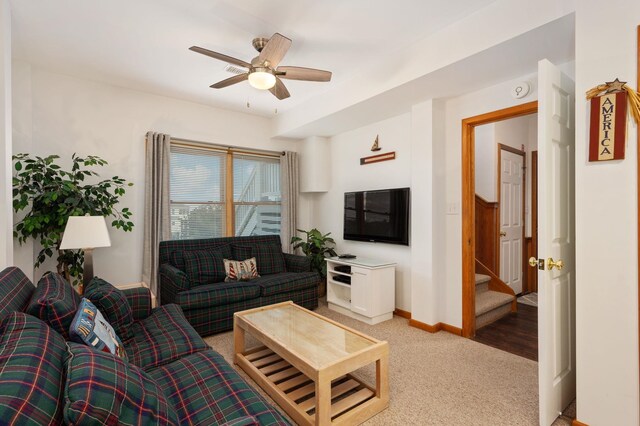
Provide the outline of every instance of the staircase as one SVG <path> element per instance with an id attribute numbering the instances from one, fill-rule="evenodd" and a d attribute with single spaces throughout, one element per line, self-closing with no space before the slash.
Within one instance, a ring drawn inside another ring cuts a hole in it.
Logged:
<path id="1" fill-rule="evenodd" d="M 491 276 L 478 273 L 475 274 L 476 292 L 475 308 L 476 322 L 476 330 L 477 330 L 505 316 L 514 310 L 515 306 L 515 295 L 489 289 L 492 280 Z"/>

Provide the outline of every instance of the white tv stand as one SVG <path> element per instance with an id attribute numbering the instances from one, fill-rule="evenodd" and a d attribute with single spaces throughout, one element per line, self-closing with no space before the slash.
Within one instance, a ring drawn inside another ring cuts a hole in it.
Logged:
<path id="1" fill-rule="evenodd" d="M 391 319 L 395 308 L 395 263 L 380 261 L 359 257 L 351 259 L 341 259 L 337 257 L 326 258 L 327 266 L 327 300 L 329 308 L 333 310 L 372 325 Z M 342 265 L 350 267 L 350 272 L 342 272 L 334 269 Z M 335 280 L 340 276 L 350 278 L 350 284 Z"/>

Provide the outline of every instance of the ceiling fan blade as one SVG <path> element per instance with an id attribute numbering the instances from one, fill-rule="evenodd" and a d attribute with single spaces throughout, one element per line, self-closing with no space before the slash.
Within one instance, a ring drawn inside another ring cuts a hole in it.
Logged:
<path id="1" fill-rule="evenodd" d="M 284 84 L 280 79 L 276 77 L 276 82 L 275 86 L 268 90 L 270 91 L 270 92 L 280 100 L 290 97 L 290 94 Z"/>
<path id="2" fill-rule="evenodd" d="M 193 46 L 188 49 L 190 50 L 228 63 L 240 66 L 246 68 L 250 68 L 251 64 L 248 63 L 239 59 L 203 48 L 197 46 Z"/>
<path id="3" fill-rule="evenodd" d="M 284 79 L 299 80 L 323 82 L 327 82 L 331 80 L 332 74 L 330 71 L 300 67 L 290 66 L 284 66 L 276 68 L 278 73 L 283 72 L 286 73 L 278 76 Z"/>
<path id="4" fill-rule="evenodd" d="M 236 75 L 226 79 L 218 82 L 210 86 L 212 88 L 219 89 L 244 81 L 248 79 L 248 73 L 244 73 L 242 74 Z"/>
<path id="5" fill-rule="evenodd" d="M 290 39 L 278 33 L 275 33 L 266 44 L 260 53 L 258 58 L 261 63 L 268 61 L 271 68 L 275 68 L 280 62 L 287 52 L 292 42 Z"/>

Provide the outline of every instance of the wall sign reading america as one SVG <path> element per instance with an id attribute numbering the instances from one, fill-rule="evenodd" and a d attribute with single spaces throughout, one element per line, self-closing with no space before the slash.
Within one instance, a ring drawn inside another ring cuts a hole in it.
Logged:
<path id="1" fill-rule="evenodd" d="M 600 96 L 591 98 L 590 130 L 589 161 L 603 161 L 624 159 L 626 139 L 627 117 L 627 93 L 624 91 L 610 91 Z"/>

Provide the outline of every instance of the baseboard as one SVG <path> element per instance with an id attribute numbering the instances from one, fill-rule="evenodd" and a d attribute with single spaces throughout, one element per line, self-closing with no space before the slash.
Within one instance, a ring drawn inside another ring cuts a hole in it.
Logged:
<path id="1" fill-rule="evenodd" d="M 409 325 L 416 328 L 432 333 L 435 333 L 441 331 L 445 331 L 455 335 L 462 336 L 462 329 L 453 326 L 445 323 L 440 322 L 434 325 L 430 325 L 413 319 L 409 319 Z"/>
<path id="2" fill-rule="evenodd" d="M 572 424 L 572 426 L 590 426 L 585 423 L 581 422 L 576 419 L 573 419 Z"/>
<path id="3" fill-rule="evenodd" d="M 431 333 L 435 333 L 441 330 L 439 326 L 441 324 L 439 323 L 435 325 L 431 325 L 412 319 L 409 320 L 409 326 L 414 327 Z"/>
<path id="4" fill-rule="evenodd" d="M 408 319 L 411 319 L 411 312 L 403 310 L 396 308 L 394 311 L 394 315 Z"/>
<path id="5" fill-rule="evenodd" d="M 458 336 L 462 336 L 462 329 L 445 323 L 439 323 L 440 326 L 442 330 Z"/>

